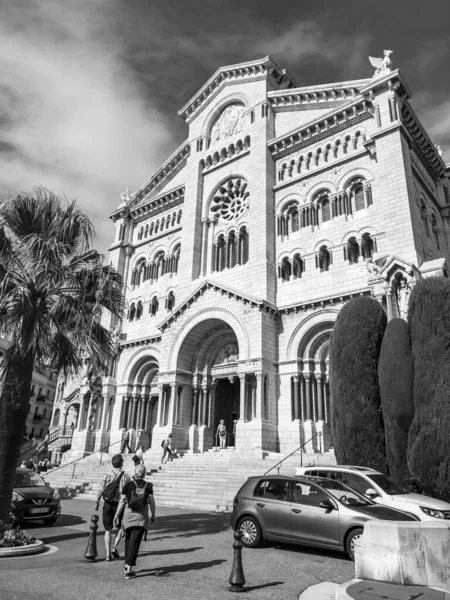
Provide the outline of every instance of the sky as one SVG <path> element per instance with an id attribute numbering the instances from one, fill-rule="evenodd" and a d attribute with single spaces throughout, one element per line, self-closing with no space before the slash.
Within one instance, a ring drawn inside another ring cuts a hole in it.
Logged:
<path id="1" fill-rule="evenodd" d="M 367 56 L 381 56 L 384 48 L 393 49 L 394 68 L 399 68 L 413 94 L 411 103 L 433 141 L 444 149 L 444 159 L 450 163 L 450 38 L 448 34 L 450 7 L 448 0 L 358 0 L 278 0 L 272 3 L 263 0 L 57 0 L 0 0 L 0 195 L 30 193 L 38 184 L 77 201 L 88 213 L 96 229 L 95 248 L 105 253 L 113 238 L 113 224 L 106 216 L 120 204 L 120 194 L 128 188 L 135 192 L 187 137 L 187 125 L 176 113 L 219 67 L 270 55 L 281 68 L 286 68 L 300 86 L 371 77 L 373 73 Z"/>

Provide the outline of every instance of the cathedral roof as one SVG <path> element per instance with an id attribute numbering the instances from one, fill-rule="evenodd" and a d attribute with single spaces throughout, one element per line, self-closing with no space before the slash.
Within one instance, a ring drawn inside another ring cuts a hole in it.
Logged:
<path id="1" fill-rule="evenodd" d="M 262 59 L 221 67 L 213 74 L 203 86 L 183 107 L 178 113 L 181 116 L 188 122 L 194 117 L 198 115 L 211 101 L 223 86 L 236 83 L 241 80 L 255 80 L 266 78 L 268 74 L 272 75 L 281 88 L 297 87 L 295 81 L 285 69 L 282 70 L 269 56 L 262 58 Z"/>

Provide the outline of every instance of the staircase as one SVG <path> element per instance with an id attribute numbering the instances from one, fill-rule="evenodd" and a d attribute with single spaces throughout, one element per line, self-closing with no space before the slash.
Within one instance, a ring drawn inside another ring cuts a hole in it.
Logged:
<path id="1" fill-rule="evenodd" d="M 160 452 L 151 451 L 144 454 L 144 461 L 153 484 L 156 504 L 160 506 L 170 506 L 210 511 L 230 511 L 236 493 L 250 475 L 262 475 L 281 460 L 283 456 L 276 453 L 263 453 L 264 458 L 244 456 L 230 448 L 219 451 L 211 450 L 203 454 L 186 454 L 164 465 L 160 465 Z M 70 465 L 47 472 L 46 481 L 51 485 L 58 488 L 62 497 L 75 497 L 95 501 L 102 476 L 111 469 L 110 456 L 94 454 L 83 459 L 74 465 Z M 333 451 L 322 454 L 303 454 L 302 459 L 303 464 L 330 465 L 336 464 Z M 280 474 L 293 475 L 296 467 L 300 466 L 300 457 L 298 453 L 284 461 L 280 469 Z M 134 470 L 134 464 L 131 459 L 131 455 L 125 455 L 124 470 L 131 474 Z M 277 474 L 278 469 L 274 469 L 271 474 Z"/>

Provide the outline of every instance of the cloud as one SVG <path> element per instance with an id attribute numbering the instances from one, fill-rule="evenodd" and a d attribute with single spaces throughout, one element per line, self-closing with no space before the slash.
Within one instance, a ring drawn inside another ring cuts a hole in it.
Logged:
<path id="1" fill-rule="evenodd" d="M 0 192 L 15 194 L 27 190 L 39 184 L 72 198 L 76 197 L 89 214 L 97 230 L 96 246 L 104 252 L 112 239 L 113 229 L 106 215 L 118 206 L 120 193 L 130 184 L 132 191 L 146 181 L 175 146 L 170 126 L 154 105 L 132 69 L 127 65 L 120 37 L 113 34 L 120 14 L 110 15 L 108 0 L 61 2 L 57 0 L 35 0 L 23 2 L 19 0 L 2 7 L 0 34 L 2 49 L 0 91 Z"/>
<path id="2" fill-rule="evenodd" d="M 440 145 L 444 155 L 444 161 L 450 163 L 450 101 L 446 98 L 436 99 L 432 93 L 426 92 L 414 95 L 412 102 L 413 107 L 426 131 L 434 144 Z"/>

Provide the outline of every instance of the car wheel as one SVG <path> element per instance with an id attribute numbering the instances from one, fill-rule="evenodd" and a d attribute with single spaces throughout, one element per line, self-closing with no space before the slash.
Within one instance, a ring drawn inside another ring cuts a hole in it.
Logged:
<path id="1" fill-rule="evenodd" d="M 261 529 L 259 524 L 257 520 L 250 516 L 246 516 L 241 519 L 238 525 L 238 530 L 242 532 L 243 536 L 242 538 L 242 542 L 245 547 L 251 548 L 255 548 L 260 544 L 261 540 Z"/>
<path id="2" fill-rule="evenodd" d="M 350 560 L 354 561 L 355 549 L 355 541 L 360 538 L 363 533 L 363 528 L 356 528 L 349 533 L 346 539 L 345 544 L 345 550 L 350 559 Z"/>
<path id="3" fill-rule="evenodd" d="M 44 521 L 45 524 L 51 526 L 55 524 L 57 520 L 57 516 L 56 518 L 46 519 Z"/>

